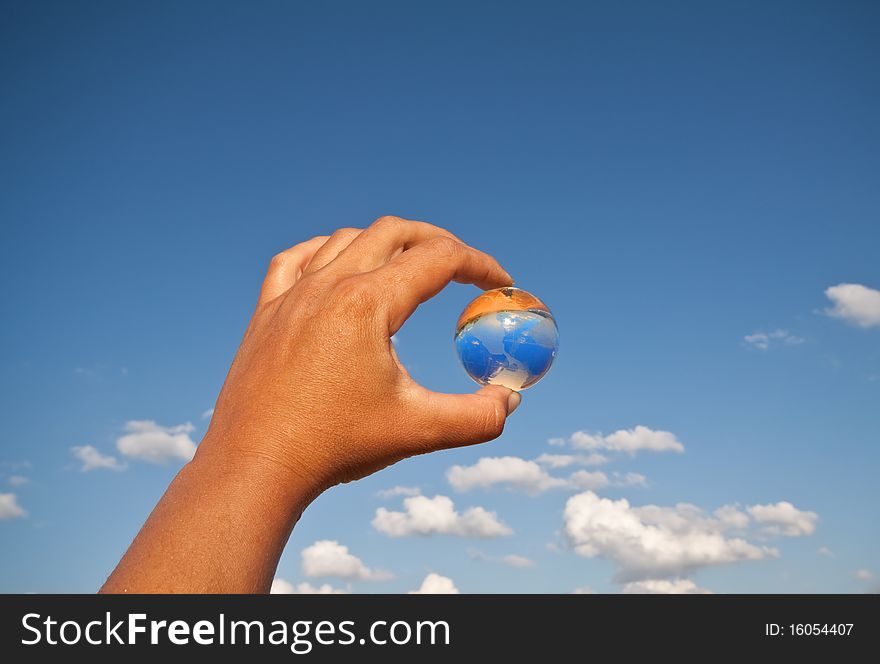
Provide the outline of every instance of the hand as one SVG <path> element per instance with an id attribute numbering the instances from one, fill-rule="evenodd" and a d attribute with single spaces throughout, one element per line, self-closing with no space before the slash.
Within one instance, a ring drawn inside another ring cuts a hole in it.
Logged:
<path id="1" fill-rule="evenodd" d="M 521 401 L 518 393 L 492 385 L 468 396 L 433 393 L 416 383 L 399 362 L 390 339 L 419 304 L 433 296 L 452 280 L 489 289 L 513 284 L 511 278 L 491 256 L 467 246 L 446 230 L 421 222 L 384 216 L 365 230 L 342 228 L 329 237 L 315 237 L 273 257 L 254 314 L 217 403 L 211 426 L 199 451 L 261 459 L 283 468 L 316 493 L 336 483 L 358 479 L 403 458 L 433 450 L 487 441 L 501 435 L 506 418 Z"/>
<path id="2" fill-rule="evenodd" d="M 520 395 L 500 386 L 486 387 L 469 396 L 432 393 L 412 380 L 396 357 L 390 338 L 421 303 L 434 295 L 452 280 L 490 288 L 510 285 L 512 280 L 493 258 L 466 245 L 445 230 L 424 223 L 383 216 L 366 230 L 344 229 L 297 245 L 273 258 L 253 316 L 217 402 L 211 424 L 192 461 L 182 468 L 103 587 L 101 592 L 268 592 L 281 554 L 296 520 L 315 495 L 334 484 L 360 478 L 407 456 L 492 439 L 501 434 L 506 418 L 520 402 Z"/>

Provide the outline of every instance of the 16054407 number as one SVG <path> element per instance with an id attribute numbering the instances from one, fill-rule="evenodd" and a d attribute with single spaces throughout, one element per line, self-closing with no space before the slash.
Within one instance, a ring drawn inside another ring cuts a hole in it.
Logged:
<path id="1" fill-rule="evenodd" d="M 793 623 L 788 625 L 784 625 L 773 623 L 765 623 L 765 636 L 772 636 L 850 636 L 854 627 L 854 623 Z"/>

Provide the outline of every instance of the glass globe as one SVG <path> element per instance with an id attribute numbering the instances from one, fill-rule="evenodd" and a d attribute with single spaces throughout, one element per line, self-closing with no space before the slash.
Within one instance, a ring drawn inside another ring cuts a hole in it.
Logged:
<path id="1" fill-rule="evenodd" d="M 464 310 L 458 320 L 455 335 L 455 346 L 464 369 L 473 380 L 482 385 L 500 385 L 513 390 L 523 390 L 535 384 L 547 373 L 555 358 L 558 348 L 558 328 L 550 310 L 542 301 L 527 291 L 512 286 L 486 291 L 473 300 Z"/>

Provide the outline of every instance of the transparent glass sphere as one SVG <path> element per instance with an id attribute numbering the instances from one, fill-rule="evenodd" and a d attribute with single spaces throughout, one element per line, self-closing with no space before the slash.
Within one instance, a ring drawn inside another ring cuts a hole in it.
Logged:
<path id="1" fill-rule="evenodd" d="M 558 328 L 550 310 L 542 301 L 527 291 L 512 287 L 505 287 L 484 292 L 472 301 L 463 311 L 456 326 L 455 346 L 464 369 L 473 380 L 482 385 L 499 385 L 518 391 L 534 385 L 547 373 L 555 358 L 558 348 Z"/>

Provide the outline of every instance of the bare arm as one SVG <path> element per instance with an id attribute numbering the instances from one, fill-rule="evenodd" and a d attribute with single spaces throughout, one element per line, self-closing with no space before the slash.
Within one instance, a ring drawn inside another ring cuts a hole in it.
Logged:
<path id="1" fill-rule="evenodd" d="M 286 541 L 303 510 L 322 491 L 338 483 L 359 479 L 406 457 L 440 449 L 487 441 L 501 434 L 507 415 L 519 404 L 519 394 L 492 385 L 468 396 L 433 393 L 414 382 L 397 359 L 390 338 L 416 308 L 453 280 L 490 289 L 512 284 L 511 278 L 492 257 L 467 246 L 442 228 L 385 216 L 365 230 L 346 229 L 296 245 L 272 259 L 256 309 L 218 399 L 212 422 L 194 457 L 178 474 L 101 590 L 105 592 L 267 592 Z"/>

